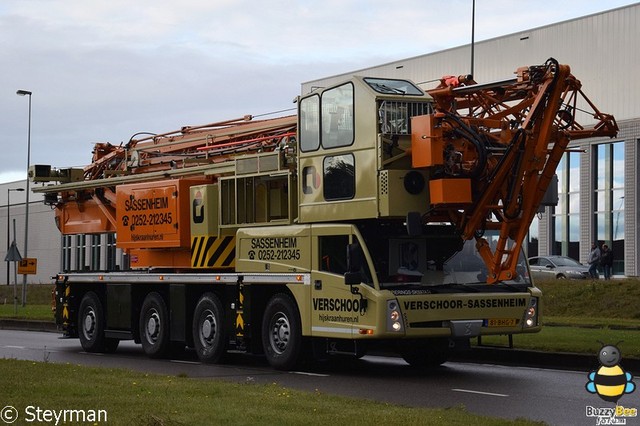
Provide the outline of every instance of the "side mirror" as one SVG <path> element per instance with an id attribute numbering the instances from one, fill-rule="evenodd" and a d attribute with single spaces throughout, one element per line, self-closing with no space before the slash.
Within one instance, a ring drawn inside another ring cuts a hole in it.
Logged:
<path id="1" fill-rule="evenodd" d="M 347 272 L 344 274 L 345 284 L 351 286 L 350 290 L 353 295 L 359 296 L 360 300 L 360 314 L 362 315 L 367 311 L 368 301 L 360 292 L 360 288 L 354 286 L 362 283 L 363 279 L 366 274 L 362 272 L 363 262 L 363 253 L 362 249 L 358 243 L 355 243 L 347 245 Z"/>
<path id="2" fill-rule="evenodd" d="M 356 285 L 362 283 L 362 276 L 361 272 L 362 264 L 362 251 L 360 246 L 358 243 L 355 243 L 347 245 L 347 271 L 344 275 L 346 285 Z"/>
<path id="3" fill-rule="evenodd" d="M 422 216 L 419 212 L 411 211 L 406 214 L 406 228 L 407 232 L 410 237 L 417 237 L 422 235 Z"/>
<path id="4" fill-rule="evenodd" d="M 547 264 L 546 267 L 548 269 L 554 269 L 554 266 L 549 264 Z"/>

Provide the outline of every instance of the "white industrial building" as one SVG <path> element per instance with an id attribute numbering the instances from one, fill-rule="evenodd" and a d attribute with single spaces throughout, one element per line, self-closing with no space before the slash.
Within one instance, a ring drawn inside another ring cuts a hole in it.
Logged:
<path id="1" fill-rule="evenodd" d="M 640 38 L 640 2 L 633 5 L 475 43 L 473 76 L 477 82 L 489 82 L 508 78 L 520 66 L 542 64 L 551 57 L 571 66 L 573 74 L 581 80 L 585 92 L 601 111 L 614 114 L 621 129 L 616 139 L 592 139 L 575 141 L 558 168 L 560 200 L 557 207 L 548 207 L 535 221 L 530 230 L 528 255 L 563 254 L 586 262 L 592 241 L 607 242 L 614 251 L 614 275 L 640 276 L 640 227 L 638 182 L 640 155 L 640 81 L 634 72 L 640 68 L 640 50 L 637 45 Z M 38 274 L 28 276 L 29 282 L 48 282 L 50 277 L 60 270 L 94 270 L 123 268 L 126 262 L 120 251 L 115 249 L 113 236 L 74 236 L 60 237 L 50 207 L 43 204 L 40 194 L 30 194 L 28 258 L 38 258 Z M 307 93 L 315 87 L 326 87 L 339 82 L 353 74 L 360 75 L 410 79 L 426 88 L 433 87 L 441 76 L 471 73 L 471 45 L 459 47 L 393 62 L 302 84 L 302 93 Z M 21 251 L 24 244 L 25 206 L 25 192 L 10 190 L 25 187 L 26 181 L 0 184 L 0 243 L 7 243 L 7 227 L 16 219 L 17 245 Z M 0 282 L 5 282 L 7 262 L 3 262 L 0 268 Z M 11 221 L 7 223 L 7 210 Z M 8 210 L 8 195 L 11 203 Z"/>

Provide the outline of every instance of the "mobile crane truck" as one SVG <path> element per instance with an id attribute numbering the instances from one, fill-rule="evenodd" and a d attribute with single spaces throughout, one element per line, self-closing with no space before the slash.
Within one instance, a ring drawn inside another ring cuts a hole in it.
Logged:
<path id="1" fill-rule="evenodd" d="M 425 91 L 408 80 L 354 76 L 343 83 L 297 97 L 297 115 L 257 120 L 250 116 L 161 134 L 136 134 L 125 144 L 96 143 L 91 164 L 81 169 L 34 165 L 29 174 L 55 212 L 56 225 L 63 235 L 115 234 L 117 243 L 129 262 L 117 270 L 60 272 L 55 279 L 55 320 L 66 337 L 77 337 L 88 352 L 115 352 L 120 340 L 134 339 L 149 357 L 165 357 L 177 348 L 193 347 L 202 362 L 221 363 L 233 352 L 263 353 L 275 369 L 293 369 L 309 355 L 324 359 L 333 354 L 363 355 L 370 350 L 394 351 L 415 367 L 437 366 L 446 361 L 451 349 L 467 347 L 471 338 L 487 335 L 539 332 L 541 293 L 531 281 L 522 248 L 528 229 L 554 177 L 555 169 L 571 139 L 617 135 L 615 118 L 601 112 L 587 99 L 569 68 L 550 58 L 545 64 L 520 68 L 511 79 L 479 85 L 469 76 L 446 76 L 436 88 Z M 596 123 L 588 129 L 579 124 L 580 113 Z"/>

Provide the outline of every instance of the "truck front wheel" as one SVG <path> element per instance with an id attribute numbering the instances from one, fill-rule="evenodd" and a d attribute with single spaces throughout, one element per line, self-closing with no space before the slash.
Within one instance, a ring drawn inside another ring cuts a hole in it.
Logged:
<path id="1" fill-rule="evenodd" d="M 139 324 L 141 342 L 145 353 L 152 358 L 160 358 L 168 354 L 170 348 L 169 335 L 169 319 L 168 310 L 165 302 L 161 295 L 156 292 L 147 295 L 141 309 Z"/>
<path id="2" fill-rule="evenodd" d="M 289 370 L 296 366 L 300 357 L 302 345 L 301 322 L 297 307 L 291 297 L 285 294 L 277 294 L 271 298 L 265 309 L 262 328 L 262 338 L 265 354 L 268 361 L 274 368 L 282 370 Z"/>
<path id="3" fill-rule="evenodd" d="M 88 352 L 114 352 L 119 344 L 119 340 L 104 337 L 105 323 L 104 310 L 99 298 L 95 292 L 90 291 L 85 294 L 81 302 L 79 309 L 78 319 L 79 339 L 84 350 Z"/>
<path id="4" fill-rule="evenodd" d="M 224 312 L 219 298 L 214 293 L 205 293 L 200 299 L 195 308 L 192 327 L 193 333 L 194 348 L 200 361 L 207 363 L 218 363 L 223 361 L 226 354 L 227 346 L 227 338 L 224 325 Z"/>

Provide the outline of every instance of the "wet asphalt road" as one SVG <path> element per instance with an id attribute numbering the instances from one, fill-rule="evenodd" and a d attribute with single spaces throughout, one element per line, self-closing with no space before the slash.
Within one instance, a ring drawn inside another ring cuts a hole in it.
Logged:
<path id="1" fill-rule="evenodd" d="M 57 333 L 0 330 L 0 358 L 9 358 L 121 368 L 167 375 L 185 374 L 190 377 L 231 380 L 235 382 L 276 383 L 289 388 L 370 399 L 383 402 L 422 407 L 440 407 L 465 406 L 468 411 L 479 414 L 512 419 L 521 418 L 543 421 L 552 425 L 595 425 L 598 419 L 586 416 L 587 407 L 612 407 L 612 403 L 607 403 L 585 390 L 588 371 L 573 371 L 459 362 L 448 362 L 438 369 L 426 372 L 416 372 L 401 359 L 376 356 L 367 356 L 359 360 L 344 358 L 301 371 L 285 372 L 273 370 L 261 356 L 234 355 L 230 363 L 223 365 L 206 365 L 198 362 L 193 352 L 187 351 L 176 359 L 166 360 L 150 360 L 144 354 L 140 346 L 130 342 L 122 342 L 116 354 L 90 354 L 83 351 L 77 339 L 61 339 Z M 622 398 L 619 404 L 640 409 L 639 393 L 635 392 Z M 627 418 L 627 425 L 640 424 L 640 418 Z M 0 401 L 0 405 L 7 404 L 11 401 Z"/>

